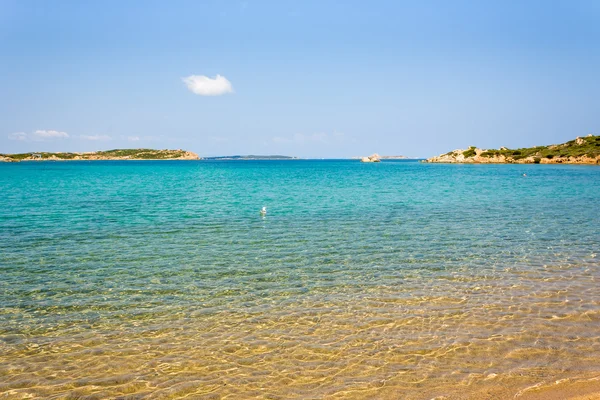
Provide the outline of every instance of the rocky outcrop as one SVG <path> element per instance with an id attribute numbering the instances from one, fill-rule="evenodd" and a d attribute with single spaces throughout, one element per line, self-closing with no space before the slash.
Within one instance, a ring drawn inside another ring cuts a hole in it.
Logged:
<path id="1" fill-rule="evenodd" d="M 459 149 L 434 157 L 427 159 L 426 162 L 435 163 L 509 163 L 510 161 L 506 156 L 502 155 L 487 157 L 480 156 L 487 150 L 472 147 L 468 149 Z"/>
<path id="2" fill-rule="evenodd" d="M 549 159 L 545 158 L 541 158 L 539 163 L 542 164 L 591 164 L 600 165 L 600 156 L 593 157 L 583 156 L 577 157 L 561 157 Z M 535 163 L 535 158 L 532 162 Z"/>
<path id="3" fill-rule="evenodd" d="M 187 160 L 197 160 L 201 158 L 196 153 L 188 151 L 185 151 L 183 155 L 176 159 Z"/>
<path id="4" fill-rule="evenodd" d="M 366 162 L 364 163 L 373 162 L 379 162 L 381 161 L 381 157 L 376 153 L 370 156 L 364 157 L 361 158 L 361 162 Z"/>

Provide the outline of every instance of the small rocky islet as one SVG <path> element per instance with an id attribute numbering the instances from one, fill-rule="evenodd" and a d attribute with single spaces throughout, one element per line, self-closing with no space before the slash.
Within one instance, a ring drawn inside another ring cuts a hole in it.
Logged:
<path id="1" fill-rule="evenodd" d="M 370 156 L 361 157 L 360 161 L 366 163 L 379 162 L 381 161 L 381 157 L 376 153 Z"/>
<path id="2" fill-rule="evenodd" d="M 472 146 L 467 149 L 457 149 L 441 155 L 423 160 L 423 162 L 434 163 L 507 163 L 530 164 L 591 164 L 600 165 L 600 136 L 591 134 L 584 137 L 580 137 L 562 144 L 558 144 L 546 146 L 538 146 L 529 148 L 509 149 L 505 147 L 498 149 L 483 149 Z"/>
<path id="3" fill-rule="evenodd" d="M 369 163 L 376 162 L 380 162 L 383 160 L 406 160 L 410 159 L 409 157 L 401 155 L 394 155 L 380 156 L 380 155 L 376 153 L 370 156 L 359 157 L 355 157 L 352 159 L 358 159 L 362 162 Z"/>

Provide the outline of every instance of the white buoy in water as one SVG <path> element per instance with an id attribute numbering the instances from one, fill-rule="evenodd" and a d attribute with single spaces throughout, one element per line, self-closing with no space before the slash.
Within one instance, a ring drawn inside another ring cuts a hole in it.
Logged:
<path id="1" fill-rule="evenodd" d="M 264 216 L 267 214 L 267 209 L 266 207 L 262 207 L 261 211 L 260 212 L 261 215 Z"/>

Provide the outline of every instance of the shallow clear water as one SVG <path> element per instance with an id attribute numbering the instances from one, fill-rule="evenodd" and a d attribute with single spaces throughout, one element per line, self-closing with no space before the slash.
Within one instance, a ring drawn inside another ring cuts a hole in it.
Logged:
<path id="1" fill-rule="evenodd" d="M 353 161 L 231 161 L 133 162 L 38 162 L 0 165 L 0 396 L 11 398 L 326 398 L 504 398 L 525 393 L 534 385 L 591 380 L 600 373 L 600 168 L 591 166 L 537 165 L 441 165 L 402 161 L 365 164 Z M 265 218 L 258 213 L 263 205 L 269 209 Z"/>

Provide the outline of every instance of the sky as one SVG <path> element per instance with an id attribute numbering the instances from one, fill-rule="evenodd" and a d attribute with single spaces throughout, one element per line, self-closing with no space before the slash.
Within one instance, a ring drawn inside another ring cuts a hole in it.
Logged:
<path id="1" fill-rule="evenodd" d="M 600 0 L 410 1 L 182 1 L 61 1 L 0 0 L 0 153 L 39 151 L 92 151 L 119 148 L 187 149 L 203 156 L 251 154 L 341 158 L 373 154 L 426 157 L 473 145 L 484 148 L 517 147 L 559 143 L 592 133 L 600 135 Z"/>

